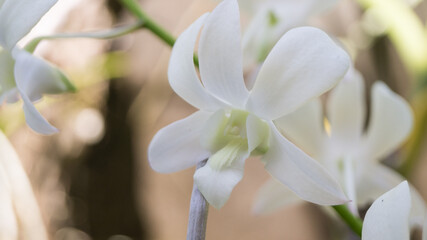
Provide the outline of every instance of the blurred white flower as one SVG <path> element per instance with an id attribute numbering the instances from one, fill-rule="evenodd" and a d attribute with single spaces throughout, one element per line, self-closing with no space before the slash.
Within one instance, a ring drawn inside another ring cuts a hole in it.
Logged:
<path id="1" fill-rule="evenodd" d="M 160 130 L 154 137 L 149 147 L 148 156 L 152 169 L 165 173 L 178 171 L 192 166 L 205 159 L 209 159 L 206 165 L 195 172 L 194 179 L 200 191 L 211 205 L 219 209 L 226 202 L 234 187 L 242 179 L 245 160 L 251 155 L 262 155 L 266 170 L 304 199 L 321 204 L 342 204 L 346 199 L 337 183 L 324 170 L 320 165 L 281 135 L 272 121 L 292 112 L 309 100 L 328 90 L 340 80 L 348 69 L 349 61 L 348 55 L 341 49 L 322 31 L 309 27 L 294 29 L 282 37 L 270 53 L 260 71 L 253 89 L 249 92 L 243 80 L 242 55 L 240 44 L 240 30 L 238 6 L 236 0 L 225 0 L 209 15 L 204 15 L 191 25 L 178 39 L 172 51 L 168 73 L 170 83 L 175 92 L 189 103 L 200 110 L 195 113 Z M 200 80 L 193 62 L 193 53 L 198 34 L 203 25 L 199 43 Z"/>
<path id="2" fill-rule="evenodd" d="M 41 98 L 43 94 L 50 93 L 57 93 L 72 90 L 72 86 L 61 71 L 47 62 L 18 47 L 17 42 L 25 36 L 37 23 L 44 14 L 55 4 L 57 0 L 5 0 L 0 2 L 0 103 L 7 102 L 14 102 L 18 100 L 18 94 L 20 95 L 24 103 L 23 107 L 27 124 L 34 130 L 43 134 L 51 134 L 58 131 L 46 121 L 35 108 L 32 102 Z"/>
<path id="3" fill-rule="evenodd" d="M 36 240 L 48 240 L 46 229 L 41 216 L 37 201 L 35 198 L 30 182 L 25 171 L 22 166 L 19 158 L 12 146 L 4 134 L 0 130 L 0 219 L 0 240 L 17 240 L 21 239 Z"/>
<path id="4" fill-rule="evenodd" d="M 335 178 L 339 180 L 347 195 L 353 201 L 348 204 L 353 213 L 357 215 L 358 203 L 362 206 L 369 203 L 386 191 L 401 182 L 403 178 L 391 169 L 381 164 L 380 160 L 392 153 L 408 136 L 412 127 L 413 121 L 412 111 L 408 103 L 401 97 L 393 92 L 382 82 L 375 82 L 370 93 L 372 102 L 369 123 L 365 132 L 366 109 L 363 78 L 355 69 L 350 68 L 343 81 L 335 88 L 331 92 L 326 105 L 327 117 L 323 112 L 320 99 L 315 99 L 293 113 L 278 119 L 275 123 L 286 136 L 329 170 Z M 254 207 L 255 212 L 266 212 L 274 210 L 291 202 L 300 201 L 284 186 L 271 179 L 260 191 Z"/>
<path id="5" fill-rule="evenodd" d="M 307 24 L 308 19 L 331 8 L 338 0 L 254 0 L 250 1 L 246 0 L 242 0 L 238 2 L 249 12 L 253 15 L 249 24 L 245 31 L 242 39 L 244 68 L 263 62 L 274 45 L 280 38 L 283 34 L 292 28 L 302 26 Z"/>
<path id="6" fill-rule="evenodd" d="M 382 195 L 376 200 L 374 202 L 368 210 L 365 216 L 362 232 L 362 240 L 410 240 L 411 227 L 419 227 L 423 228 L 423 235 L 422 239 L 426 239 L 427 229 L 427 221 L 423 220 L 423 223 L 415 224 L 411 222 L 414 205 L 412 205 L 413 191 L 412 193 L 406 180 L 394 188 Z M 424 214 L 425 209 L 418 209 L 422 212 L 420 214 Z"/>

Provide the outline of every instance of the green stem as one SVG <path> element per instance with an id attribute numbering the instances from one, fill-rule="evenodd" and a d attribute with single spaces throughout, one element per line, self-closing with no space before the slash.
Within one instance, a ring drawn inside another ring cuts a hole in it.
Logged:
<path id="1" fill-rule="evenodd" d="M 36 48 L 41 41 L 46 40 L 58 39 L 77 38 L 82 38 L 105 39 L 110 39 L 122 36 L 144 27 L 144 22 L 140 21 L 134 24 L 123 26 L 112 29 L 97 31 L 92 32 L 74 33 L 62 33 L 51 35 L 38 37 L 34 39 L 25 46 L 25 50 L 32 53 Z"/>
<path id="2" fill-rule="evenodd" d="M 362 231 L 363 221 L 359 218 L 353 215 L 349 210 L 346 205 L 335 205 L 337 206 L 332 206 L 333 208 L 346 223 L 358 236 L 361 236 L 362 235 Z"/>
<path id="3" fill-rule="evenodd" d="M 176 40 L 169 32 L 159 25 L 148 16 L 140 7 L 138 3 L 134 0 L 121 0 L 122 4 L 136 17 L 142 22 L 144 23 L 143 27 L 148 29 L 149 30 L 158 37 L 171 47 L 173 47 L 176 41 Z M 198 68 L 199 66 L 199 60 L 197 54 L 194 54 L 193 60 L 196 67 Z"/>
<path id="4" fill-rule="evenodd" d="M 138 3 L 134 0 L 121 0 L 122 4 L 136 17 L 140 20 L 144 22 L 144 27 L 148 29 L 158 37 L 161 39 L 170 46 L 172 47 L 176 41 L 174 37 L 167 31 L 155 22 L 139 7 Z"/>

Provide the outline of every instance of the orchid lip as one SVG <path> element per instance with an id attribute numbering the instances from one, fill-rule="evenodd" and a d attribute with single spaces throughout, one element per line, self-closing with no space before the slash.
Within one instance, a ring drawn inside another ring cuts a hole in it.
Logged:
<path id="1" fill-rule="evenodd" d="M 268 150 L 268 138 L 266 138 L 253 149 L 249 150 L 246 122 L 250 113 L 244 110 L 234 109 L 227 111 L 221 110 L 214 114 L 214 116 L 206 123 L 205 128 L 210 128 L 205 131 L 209 133 L 206 137 L 202 139 L 202 144 L 213 153 L 208 162 L 212 168 L 220 170 L 230 166 L 234 160 L 243 154 L 247 154 L 250 150 L 250 154 L 257 155 L 264 153 Z M 261 127 L 261 132 L 267 132 L 267 137 L 270 130 L 268 125 L 264 120 L 258 119 L 263 123 Z"/>

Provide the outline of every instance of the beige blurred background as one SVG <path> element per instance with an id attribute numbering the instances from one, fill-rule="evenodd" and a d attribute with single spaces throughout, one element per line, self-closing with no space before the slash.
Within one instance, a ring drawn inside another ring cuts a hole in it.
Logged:
<path id="1" fill-rule="evenodd" d="M 171 174 L 159 174 L 150 168 L 147 161 L 147 147 L 153 135 L 161 128 L 194 112 L 193 108 L 173 93 L 167 81 L 167 66 L 171 49 L 145 29 L 113 41 L 75 39 L 71 40 L 56 40 L 43 43 L 37 53 L 64 69 L 79 89 L 77 93 L 49 97 L 43 102 L 37 105 L 50 122 L 60 129 L 60 134 L 47 137 L 36 134 L 23 124 L 23 117 L 18 110 L 20 105 L 2 106 L 1 115 L 10 114 L 13 118 L 0 120 L 22 160 L 31 180 L 52 239 L 154 239 L 158 240 L 185 239 L 194 168 Z M 236 187 L 227 203 L 221 210 L 209 209 L 207 239 L 275 239 L 308 240 L 335 239 L 337 221 L 332 220 L 315 206 L 308 204 L 295 205 L 266 216 L 258 216 L 251 213 L 254 197 L 258 189 L 269 177 L 259 159 L 252 158 L 247 161 L 244 178 Z M 388 39 L 365 40 L 364 36 L 357 35 L 361 11 L 352 0 L 342 0 L 333 10 L 313 20 L 313 24 L 341 38 L 350 36 L 356 43 L 359 52 L 355 64 L 370 84 L 379 78 L 385 80 L 393 89 L 407 98 L 410 93 L 408 77 Z M 32 34 L 50 33 L 54 31 L 69 32 L 97 30 L 136 21 L 123 11 L 117 1 L 91 0 L 59 0 L 57 13 L 49 17 L 44 28 L 43 21 Z M 209 0 L 145 0 L 140 2 L 143 9 L 155 20 L 176 36 L 201 14 L 214 8 L 216 2 Z M 427 152 L 424 147 L 423 156 L 411 179 L 423 196 L 427 196 L 426 176 Z M 422 3 L 416 10 L 425 15 L 426 4 Z"/>

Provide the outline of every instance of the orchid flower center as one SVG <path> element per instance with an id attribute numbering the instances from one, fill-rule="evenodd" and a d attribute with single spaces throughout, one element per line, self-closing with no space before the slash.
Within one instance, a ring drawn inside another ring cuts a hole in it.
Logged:
<path id="1" fill-rule="evenodd" d="M 209 159 L 208 163 L 213 169 L 220 170 L 231 167 L 237 161 L 243 161 L 251 154 L 255 155 L 266 152 L 268 148 L 268 140 L 269 128 L 267 123 L 260 119 L 257 119 L 259 127 L 256 132 L 262 133 L 262 141 L 257 145 L 253 151 L 249 152 L 248 144 L 247 127 L 247 120 L 250 113 L 242 110 L 232 110 L 227 113 L 222 110 L 216 113 L 208 122 L 206 126 L 208 135 L 206 135 L 205 139 L 202 139 L 202 143 L 213 153 Z"/>

